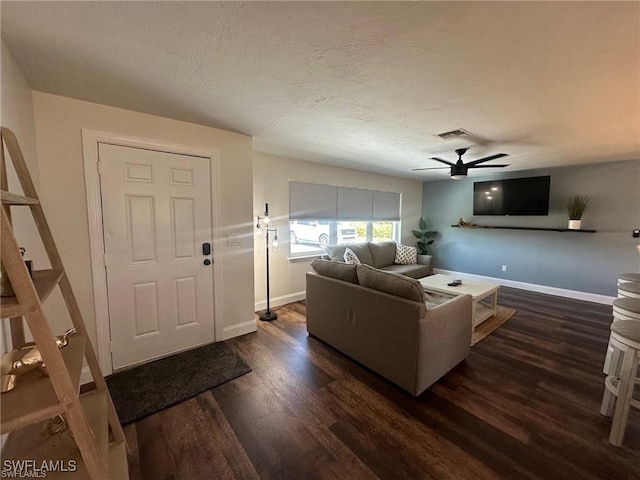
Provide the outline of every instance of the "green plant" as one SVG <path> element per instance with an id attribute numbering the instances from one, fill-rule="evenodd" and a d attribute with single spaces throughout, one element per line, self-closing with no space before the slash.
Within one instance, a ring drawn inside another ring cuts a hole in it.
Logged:
<path id="1" fill-rule="evenodd" d="M 570 220 L 580 220 L 588 204 L 588 197 L 580 195 L 577 195 L 570 198 L 567 202 L 567 212 Z"/>
<path id="2" fill-rule="evenodd" d="M 392 238 L 393 234 L 393 227 L 392 222 L 373 222 L 373 242 L 387 240 Z"/>
<path id="3" fill-rule="evenodd" d="M 434 237 L 439 233 L 436 231 L 431 231 L 427 230 L 427 222 L 421 217 L 419 221 L 417 230 L 412 230 L 412 233 L 417 240 L 417 247 L 418 253 L 422 255 L 426 255 L 430 254 L 430 245 L 432 245 L 434 241 L 433 237 Z"/>

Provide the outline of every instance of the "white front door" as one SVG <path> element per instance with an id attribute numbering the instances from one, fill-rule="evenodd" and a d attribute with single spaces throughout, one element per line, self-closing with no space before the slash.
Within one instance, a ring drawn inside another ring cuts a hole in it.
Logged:
<path id="1" fill-rule="evenodd" d="M 102 201 L 112 360 L 114 370 L 214 341 L 212 228 L 210 159 L 201 157 L 99 143 L 98 150 Z"/>

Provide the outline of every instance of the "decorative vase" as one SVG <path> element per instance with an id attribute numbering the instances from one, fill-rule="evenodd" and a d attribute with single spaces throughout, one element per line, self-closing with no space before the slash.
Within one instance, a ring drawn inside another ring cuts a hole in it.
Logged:
<path id="1" fill-rule="evenodd" d="M 568 229 L 575 230 L 580 230 L 581 228 L 581 220 L 577 219 L 579 220 L 569 220 L 568 223 Z"/>

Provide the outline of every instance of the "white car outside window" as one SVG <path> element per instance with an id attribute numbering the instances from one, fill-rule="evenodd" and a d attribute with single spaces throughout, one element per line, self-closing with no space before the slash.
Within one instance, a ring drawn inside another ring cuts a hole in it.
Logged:
<path id="1" fill-rule="evenodd" d="M 329 221 L 292 221 L 290 224 L 290 240 L 291 244 L 307 243 L 317 245 L 323 250 L 329 245 L 331 238 Z M 338 223 L 337 230 L 337 244 L 355 242 L 356 240 L 356 231 L 354 227 Z"/>

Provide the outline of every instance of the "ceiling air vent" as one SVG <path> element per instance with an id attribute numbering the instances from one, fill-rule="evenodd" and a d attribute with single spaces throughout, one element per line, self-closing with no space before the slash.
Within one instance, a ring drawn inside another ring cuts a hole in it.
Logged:
<path id="1" fill-rule="evenodd" d="M 464 136 L 469 136 L 470 134 L 469 132 L 463 129 L 457 129 L 455 130 L 446 132 L 436 135 L 445 140 Z"/>

